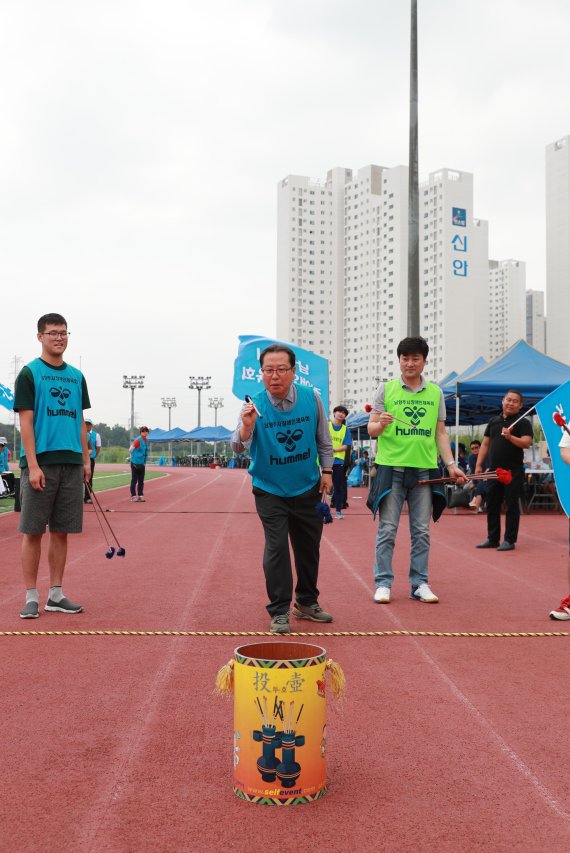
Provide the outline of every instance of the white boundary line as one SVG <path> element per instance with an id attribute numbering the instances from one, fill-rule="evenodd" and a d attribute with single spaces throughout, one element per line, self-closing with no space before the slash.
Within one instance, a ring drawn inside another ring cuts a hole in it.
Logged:
<path id="1" fill-rule="evenodd" d="M 493 725 L 445 672 L 430 654 L 423 647 L 417 638 L 408 638 L 416 647 L 419 652 L 448 687 L 453 695 L 463 706 L 467 712 L 481 727 L 494 742 L 499 749 L 510 761 L 518 772 L 528 780 L 538 797 L 570 827 L 570 812 L 556 798 L 540 780 L 518 754 L 499 733 Z M 371 588 L 372 584 L 367 584 L 350 563 L 327 536 L 324 541 L 349 573 L 360 585 L 366 589 L 370 598 L 372 598 Z M 407 630 L 400 619 L 387 606 L 382 610 L 399 630 Z"/>

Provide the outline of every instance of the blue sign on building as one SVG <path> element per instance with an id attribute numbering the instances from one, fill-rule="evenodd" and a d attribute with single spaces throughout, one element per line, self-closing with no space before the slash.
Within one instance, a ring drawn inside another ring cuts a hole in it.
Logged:
<path id="1" fill-rule="evenodd" d="M 466 209 L 462 208 L 452 207 L 452 225 L 455 226 L 466 227 Z"/>

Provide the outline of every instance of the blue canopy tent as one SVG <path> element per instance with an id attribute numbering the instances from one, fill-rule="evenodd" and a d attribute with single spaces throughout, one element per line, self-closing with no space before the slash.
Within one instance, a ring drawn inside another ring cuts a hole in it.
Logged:
<path id="1" fill-rule="evenodd" d="M 201 427 L 197 427 L 190 431 L 178 437 L 177 441 L 204 442 L 209 442 L 214 444 L 214 463 L 216 459 L 216 443 L 221 441 L 226 442 L 230 441 L 233 432 L 230 430 L 220 425 L 215 427 L 207 426 Z"/>
<path id="2" fill-rule="evenodd" d="M 190 431 L 180 436 L 178 440 L 203 441 L 211 442 L 228 441 L 231 439 L 232 431 L 222 426 L 212 427 L 203 426 L 205 427 L 197 427 Z"/>
<path id="3" fill-rule="evenodd" d="M 457 371 L 452 371 L 446 375 L 438 384 L 443 388 L 451 383 L 458 376 Z"/>
<path id="4" fill-rule="evenodd" d="M 165 431 L 158 428 L 150 431 L 147 437 L 147 441 L 154 442 L 168 442 L 177 440 L 182 435 L 183 435 L 187 432 L 181 428 L 174 428 L 168 431 Z"/>
<path id="5" fill-rule="evenodd" d="M 158 428 L 157 428 L 150 431 L 147 437 L 147 441 L 158 441 L 163 440 L 162 438 L 166 433 L 168 431 Z"/>
<path id="6" fill-rule="evenodd" d="M 455 380 L 454 397 L 446 400 L 448 414 L 454 413 L 456 424 L 477 424 L 486 423 L 490 417 L 499 411 L 502 398 L 507 390 L 516 389 L 523 395 L 525 411 L 570 378 L 570 366 L 551 358 L 535 349 L 523 340 L 519 340 L 499 357 L 483 367 Z"/>
<path id="7" fill-rule="evenodd" d="M 454 415 L 455 425 L 456 447 L 459 439 L 459 424 L 472 425 L 487 423 L 489 419 L 500 411 L 502 398 L 509 389 L 518 390 L 523 396 L 523 411 L 526 411 L 562 384 L 570 379 L 570 367 L 540 352 L 521 339 L 489 364 L 463 378 L 459 376 L 455 381 L 455 394 L 446 398 L 446 409 L 449 416 Z"/>
<path id="8" fill-rule="evenodd" d="M 438 383 L 442 389 L 445 397 L 450 396 L 455 396 L 457 382 L 465 379 L 471 375 L 485 367 L 488 363 L 481 355 L 466 369 L 459 374 L 453 371 L 446 377 Z"/>
<path id="9" fill-rule="evenodd" d="M 180 435 L 186 432 L 181 428 L 174 428 L 170 430 L 165 430 L 157 428 L 148 433 L 147 440 L 149 442 L 168 442 L 169 446 L 168 451 L 168 455 L 171 461 L 172 459 L 172 441 L 177 440 Z M 163 455 L 158 463 L 163 466 L 167 460 Z"/>

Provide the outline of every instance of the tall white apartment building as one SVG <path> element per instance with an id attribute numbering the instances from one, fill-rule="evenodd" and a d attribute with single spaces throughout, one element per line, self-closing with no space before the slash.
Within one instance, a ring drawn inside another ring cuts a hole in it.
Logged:
<path id="1" fill-rule="evenodd" d="M 391 203 L 396 189 L 393 175 L 388 191 L 383 179 L 394 171 L 371 165 L 358 170 L 346 184 L 344 196 L 344 275 L 342 283 L 344 328 L 342 374 L 343 380 L 341 395 L 344 402 L 350 407 L 360 408 L 371 399 L 372 389 L 383 374 L 383 362 L 389 343 L 393 348 L 400 325 L 393 311 L 400 311 L 400 257 L 392 273 L 390 291 L 382 286 L 387 265 L 387 237 L 384 233 L 384 207 L 389 198 Z M 390 228 L 392 233 L 399 226 L 392 215 Z"/>
<path id="2" fill-rule="evenodd" d="M 401 166 L 390 168 L 370 165 L 353 172 L 347 169 L 332 169 L 323 183 L 299 176 L 290 176 L 279 184 L 277 330 L 281 338 L 315 350 L 330 359 L 331 405 L 343 401 L 351 409 L 363 409 L 380 381 L 398 376 L 396 346 L 407 333 L 408 207 L 408 167 Z M 468 173 L 444 169 L 432 173 L 420 189 L 420 308 L 421 332 L 430 343 L 427 376 L 437 380 L 453 369 L 460 373 L 480 355 L 488 356 L 488 223 L 473 217 L 473 176 Z M 311 259 L 322 260 L 323 275 L 311 275 Z M 323 208 L 323 219 L 310 213 Z"/>
<path id="3" fill-rule="evenodd" d="M 569 332 L 570 304 L 570 136 L 566 136 L 546 147 L 546 298 L 548 317 L 547 350 L 548 355 L 570 365 L 570 336 Z"/>
<path id="4" fill-rule="evenodd" d="M 544 291 L 526 290 L 526 341 L 536 349 L 546 354 L 546 319 L 544 309 Z"/>
<path id="5" fill-rule="evenodd" d="M 344 185 L 351 176 L 350 170 L 336 168 L 329 171 L 324 182 L 304 176 L 290 175 L 278 184 L 277 294 L 277 337 L 315 352 L 329 359 L 330 389 L 330 401 L 337 400 L 341 392 L 342 375 L 338 368 L 342 365 L 343 342 L 342 285 L 344 256 L 343 225 Z"/>
<path id="6" fill-rule="evenodd" d="M 493 359 L 499 356 L 515 342 L 526 337 L 526 264 L 521 261 L 509 259 L 501 261 L 489 260 L 489 321 L 488 325 L 489 341 L 488 352 L 489 358 Z"/>
<path id="7" fill-rule="evenodd" d="M 422 333 L 430 345 L 429 375 L 437 380 L 453 370 L 460 373 L 468 367 L 481 355 L 486 356 L 488 348 L 488 222 L 474 217 L 473 186 L 473 174 L 447 169 L 442 169 L 429 175 L 428 181 L 420 187 L 420 304 Z"/>

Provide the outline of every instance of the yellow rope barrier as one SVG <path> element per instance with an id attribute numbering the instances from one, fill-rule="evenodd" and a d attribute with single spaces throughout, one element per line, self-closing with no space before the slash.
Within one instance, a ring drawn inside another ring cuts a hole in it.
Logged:
<path id="1" fill-rule="evenodd" d="M 286 635 L 276 635 L 266 631 L 179 631 L 169 630 L 145 631 L 123 630 L 25 630 L 11 631 L 0 631 L 0 637 L 47 636 L 128 637 L 272 637 L 278 640 L 284 637 L 406 637 L 471 638 L 570 637 L 570 632 L 555 632 L 551 631 L 539 632 L 482 632 L 397 630 L 379 631 L 333 631 L 311 632 L 292 632 Z"/>

